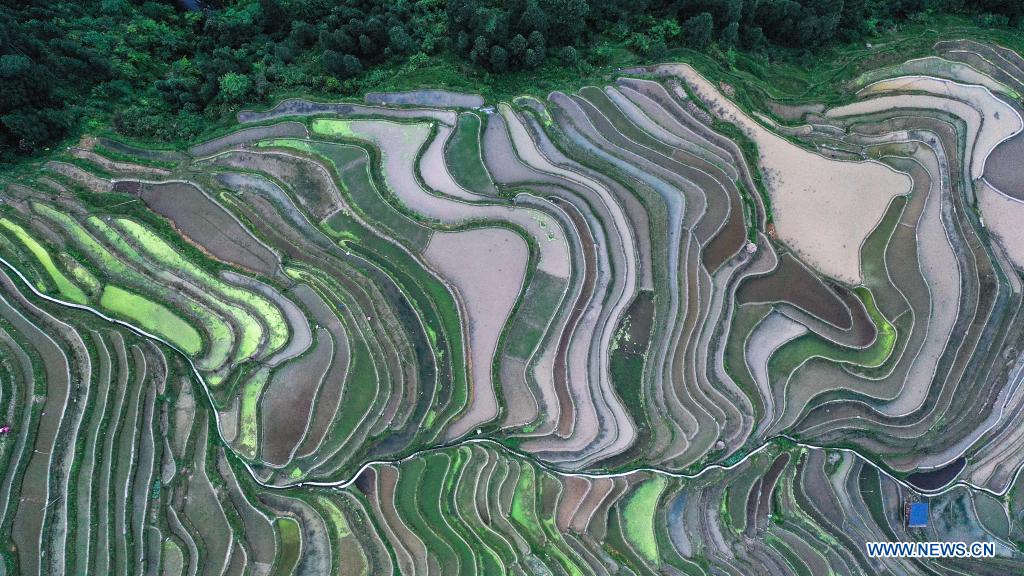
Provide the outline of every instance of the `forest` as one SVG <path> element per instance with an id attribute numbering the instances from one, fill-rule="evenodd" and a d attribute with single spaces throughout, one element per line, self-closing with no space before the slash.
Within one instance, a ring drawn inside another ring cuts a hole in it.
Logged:
<path id="1" fill-rule="evenodd" d="M 485 80 L 515 73 L 528 84 L 532 71 L 554 70 L 570 80 L 575 73 L 613 64 L 653 61 L 676 49 L 746 54 L 766 61 L 804 57 L 825 47 L 863 42 L 907 23 L 954 14 L 991 29 L 1020 27 L 1024 5 L 1014 0 L 541 0 L 218 0 L 183 2 L 147 0 L 5 1 L 0 2 L 0 162 L 9 163 L 41 153 L 83 129 L 112 129 L 123 136 L 175 143 L 194 138 L 241 106 L 258 105 L 289 94 L 339 98 L 357 94 L 396 76 L 445 61 L 454 75 L 480 74 Z M 446 78 L 406 73 L 418 85 L 447 85 Z"/>

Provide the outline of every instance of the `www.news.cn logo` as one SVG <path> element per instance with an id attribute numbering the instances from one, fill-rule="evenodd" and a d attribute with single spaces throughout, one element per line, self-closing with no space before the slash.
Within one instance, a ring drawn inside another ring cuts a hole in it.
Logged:
<path id="1" fill-rule="evenodd" d="M 989 542 L 866 542 L 867 556 L 874 558 L 989 558 L 994 557 L 995 553 L 994 543 Z"/>

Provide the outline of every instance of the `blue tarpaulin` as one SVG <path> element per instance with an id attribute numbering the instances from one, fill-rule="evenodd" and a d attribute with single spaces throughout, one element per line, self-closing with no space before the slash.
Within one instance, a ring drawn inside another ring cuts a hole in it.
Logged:
<path id="1" fill-rule="evenodd" d="M 926 527 L 928 523 L 929 509 L 928 503 L 924 502 L 917 502 L 910 505 L 909 519 L 908 523 L 909 527 Z"/>

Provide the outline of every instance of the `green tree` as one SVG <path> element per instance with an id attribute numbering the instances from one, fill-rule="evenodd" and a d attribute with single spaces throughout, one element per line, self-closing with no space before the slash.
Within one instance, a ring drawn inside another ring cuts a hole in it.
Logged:
<path id="1" fill-rule="evenodd" d="M 361 34 L 358 41 L 361 54 L 370 56 L 374 55 L 377 50 L 377 46 L 371 37 L 366 34 Z"/>
<path id="2" fill-rule="evenodd" d="M 546 33 L 548 29 L 548 16 L 544 9 L 541 8 L 538 0 L 527 0 L 526 7 L 521 16 L 518 25 L 519 29 L 529 32 L 537 31 L 542 34 Z"/>
<path id="3" fill-rule="evenodd" d="M 296 49 L 305 49 L 311 47 L 317 40 L 317 33 L 316 28 L 307 22 L 303 21 L 294 21 L 291 26 L 291 30 L 288 39 L 289 43 Z"/>
<path id="4" fill-rule="evenodd" d="M 525 37 L 521 34 L 517 34 L 508 44 L 507 47 L 510 58 L 515 61 L 519 61 L 523 58 L 528 47 L 528 43 Z"/>
<path id="5" fill-rule="evenodd" d="M 737 43 L 739 36 L 739 22 L 731 22 L 723 29 L 720 35 L 720 41 L 722 45 L 729 47 L 733 46 Z"/>
<path id="6" fill-rule="evenodd" d="M 528 35 L 528 46 L 534 50 L 542 61 L 545 57 L 546 53 L 546 40 L 544 36 L 541 32 L 535 30 Z"/>
<path id="7" fill-rule="evenodd" d="M 743 47 L 749 50 L 754 51 L 762 49 L 767 44 L 767 39 L 761 27 L 757 26 L 749 26 L 742 29 L 741 40 L 742 38 Z"/>
<path id="8" fill-rule="evenodd" d="M 388 47 L 393 54 L 406 54 L 412 52 L 415 46 L 412 39 L 407 33 L 403 26 L 395 25 L 388 30 L 388 34 L 389 42 Z"/>
<path id="9" fill-rule="evenodd" d="M 489 60 L 490 64 L 492 70 L 500 73 L 508 70 L 508 54 L 505 48 L 499 45 L 496 45 L 491 48 Z"/>
<path id="10" fill-rule="evenodd" d="M 486 64 L 489 53 L 488 50 L 488 43 L 486 37 L 482 36 L 477 36 L 473 44 L 473 48 L 470 52 L 470 58 L 474 63 L 481 64 Z"/>
<path id="11" fill-rule="evenodd" d="M 586 26 L 586 17 L 590 9 L 588 2 L 584 0 L 539 0 L 541 8 L 547 16 L 547 32 L 546 37 L 554 46 L 573 44 L 579 39 Z"/>
<path id="12" fill-rule="evenodd" d="M 326 50 L 322 56 L 322 63 L 325 70 L 337 78 L 344 79 L 350 78 L 358 74 L 362 71 L 362 63 L 358 58 L 350 54 L 342 54 L 333 50 Z"/>
<path id="13" fill-rule="evenodd" d="M 574 68 L 578 66 L 580 61 L 577 50 L 572 46 L 566 46 L 561 49 L 558 55 L 559 59 L 563 65 L 570 68 Z"/>
<path id="14" fill-rule="evenodd" d="M 525 53 L 524 62 L 525 67 L 532 69 L 538 67 L 543 63 L 544 57 L 538 51 L 533 48 L 528 48 Z"/>
<path id="15" fill-rule="evenodd" d="M 252 80 L 246 75 L 234 72 L 230 72 L 223 75 L 218 79 L 219 91 L 222 98 L 227 102 L 235 104 L 243 102 L 249 94 L 252 88 Z"/>
<path id="16" fill-rule="evenodd" d="M 700 50 L 705 48 L 711 43 L 713 36 L 714 24 L 712 15 L 706 11 L 702 13 L 686 20 L 681 27 L 681 34 L 686 45 L 692 48 Z"/>

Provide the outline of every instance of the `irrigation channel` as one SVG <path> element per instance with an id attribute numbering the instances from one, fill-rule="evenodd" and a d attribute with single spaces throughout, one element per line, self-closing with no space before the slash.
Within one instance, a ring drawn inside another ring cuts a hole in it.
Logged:
<path id="1" fill-rule="evenodd" d="M 267 490 L 283 490 L 305 486 L 343 490 L 352 486 L 363 472 L 376 466 L 397 465 L 414 459 L 422 455 L 470 445 L 482 445 L 494 447 L 515 458 L 528 461 L 546 471 L 562 477 L 577 477 L 591 479 L 624 477 L 639 473 L 649 473 L 677 479 L 692 480 L 714 470 L 729 471 L 776 444 L 787 443 L 809 450 L 828 450 L 850 453 L 909 491 L 921 496 L 938 496 L 960 487 L 998 497 L 1004 496 L 1014 485 L 1024 468 L 1024 464 L 1018 467 L 1011 480 L 1002 491 L 994 491 L 963 480 L 956 481 L 936 490 L 924 490 L 892 474 L 870 458 L 851 448 L 822 446 L 801 442 L 783 433 L 768 438 L 731 465 L 712 463 L 691 474 L 655 467 L 643 466 L 612 472 L 566 471 L 553 466 L 527 453 L 515 449 L 493 438 L 481 437 L 462 438 L 451 442 L 419 449 L 401 458 L 390 460 L 376 460 L 365 462 L 349 479 L 336 481 L 301 481 L 283 486 L 265 483 L 258 478 L 248 462 L 239 459 L 253 481 Z M 200 382 L 210 404 L 215 405 L 206 382 L 189 356 L 167 341 L 134 325 L 108 316 L 92 307 L 64 301 L 42 293 L 10 262 L 0 256 L 0 262 L 15 274 L 24 285 L 37 297 L 51 303 L 88 312 L 108 322 L 124 327 L 141 336 L 157 341 L 178 353 L 189 365 L 195 378 Z M 982 432 L 979 437 L 992 428 L 1001 420 L 1008 400 L 1024 380 L 1024 351 L 1015 365 L 1015 372 L 1007 389 L 998 415 L 990 427 Z M 219 411 L 213 409 L 219 435 L 223 438 Z M 944 468 L 959 459 L 959 455 L 938 468 Z"/>

